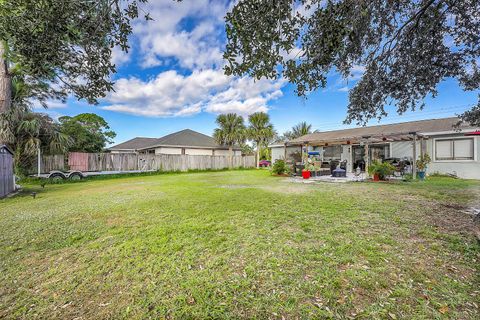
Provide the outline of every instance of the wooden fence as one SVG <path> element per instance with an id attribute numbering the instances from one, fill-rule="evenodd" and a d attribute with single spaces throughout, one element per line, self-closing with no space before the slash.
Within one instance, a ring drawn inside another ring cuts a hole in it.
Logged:
<path id="1" fill-rule="evenodd" d="M 46 156 L 42 156 L 41 163 L 41 172 L 45 173 L 54 170 L 65 170 L 65 159 L 64 155 L 48 155 Z"/>
<path id="2" fill-rule="evenodd" d="M 229 167 L 229 156 L 189 155 L 149 154 L 93 153 L 85 153 L 73 152 L 68 154 L 68 165 L 65 166 L 64 155 L 46 156 L 42 157 L 42 173 L 54 170 L 67 170 L 65 169 L 84 171 L 130 171 L 139 170 L 144 171 L 157 170 L 164 171 L 215 170 L 224 169 Z M 232 156 L 233 168 L 251 168 L 255 167 L 255 156 Z"/>
<path id="3" fill-rule="evenodd" d="M 0 148 L 0 198 L 5 196 L 14 191 L 15 183 L 14 185 L 13 164 L 13 156 L 5 149 Z"/>

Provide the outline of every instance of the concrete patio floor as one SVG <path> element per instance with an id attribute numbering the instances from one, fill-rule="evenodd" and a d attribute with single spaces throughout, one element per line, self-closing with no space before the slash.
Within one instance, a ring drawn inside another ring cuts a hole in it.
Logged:
<path id="1" fill-rule="evenodd" d="M 323 176 L 311 177 L 308 179 L 304 179 L 300 176 L 291 177 L 290 176 L 289 181 L 297 183 L 306 183 L 327 182 L 337 183 L 354 182 L 363 181 L 367 179 L 368 175 L 365 173 L 361 173 L 360 175 L 356 175 L 353 173 L 347 173 L 347 177 L 333 177 L 329 175 Z"/>

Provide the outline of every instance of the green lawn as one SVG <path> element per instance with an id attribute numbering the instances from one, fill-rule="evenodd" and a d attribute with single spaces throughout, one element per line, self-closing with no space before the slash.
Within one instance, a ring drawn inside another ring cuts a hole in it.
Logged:
<path id="1" fill-rule="evenodd" d="M 79 319 L 159 319 L 241 318 L 274 319 L 318 318 L 353 319 L 480 319 L 480 250 L 472 231 L 471 217 L 461 212 L 480 192 L 480 183 L 446 178 L 432 178 L 428 181 L 392 184 L 380 183 L 317 184 L 311 185 L 290 183 L 284 178 L 273 177 L 265 170 L 154 175 L 45 186 L 29 185 L 22 195 L 0 201 L 0 318 Z M 35 200 L 29 194 L 33 191 L 39 192 Z"/>

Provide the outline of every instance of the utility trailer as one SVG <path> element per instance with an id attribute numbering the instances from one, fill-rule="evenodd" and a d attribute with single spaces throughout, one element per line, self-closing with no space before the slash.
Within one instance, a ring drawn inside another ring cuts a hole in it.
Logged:
<path id="1" fill-rule="evenodd" d="M 34 175 L 34 176 L 45 179 L 58 180 L 80 180 L 91 176 L 108 175 L 122 174 L 137 173 L 152 172 L 156 170 L 142 170 L 120 171 L 93 171 L 85 172 L 73 170 L 67 171 L 61 171 L 55 170 L 48 173 Z"/>

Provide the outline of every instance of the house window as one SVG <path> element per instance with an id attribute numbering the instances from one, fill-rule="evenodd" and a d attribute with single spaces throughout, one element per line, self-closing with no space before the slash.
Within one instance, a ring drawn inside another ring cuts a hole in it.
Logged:
<path id="1" fill-rule="evenodd" d="M 339 160 L 341 159 L 342 147 L 339 145 L 335 146 L 328 146 L 323 148 L 324 151 L 323 156 L 324 160 L 327 161 L 335 160 Z"/>
<path id="2" fill-rule="evenodd" d="M 435 142 L 435 160 L 474 160 L 474 138 L 467 138 L 465 139 L 459 139 L 437 140 Z"/>

